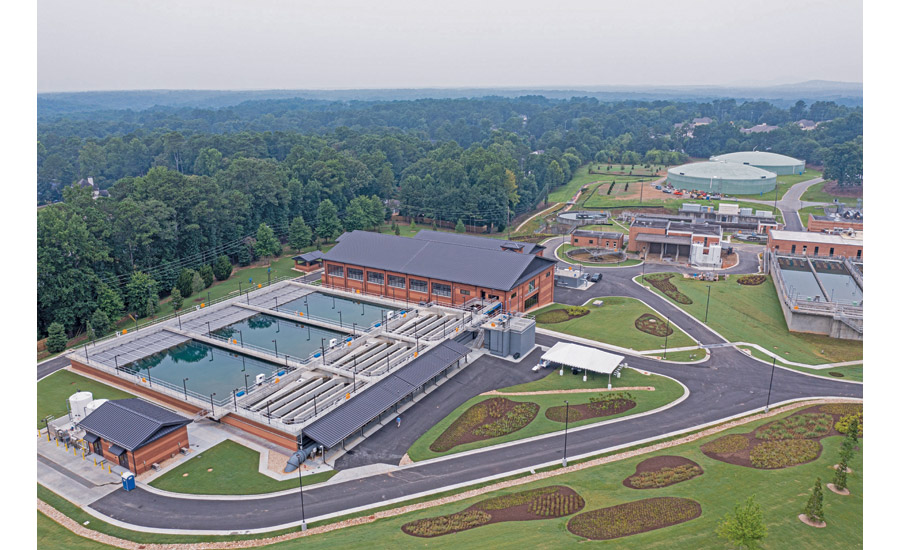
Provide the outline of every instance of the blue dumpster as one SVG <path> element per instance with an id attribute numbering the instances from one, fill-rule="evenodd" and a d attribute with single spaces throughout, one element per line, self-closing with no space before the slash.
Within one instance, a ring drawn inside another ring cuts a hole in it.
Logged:
<path id="1" fill-rule="evenodd" d="M 124 491 L 130 491 L 135 489 L 135 477 L 133 473 L 129 472 L 125 472 L 121 474 L 123 487 Z"/>

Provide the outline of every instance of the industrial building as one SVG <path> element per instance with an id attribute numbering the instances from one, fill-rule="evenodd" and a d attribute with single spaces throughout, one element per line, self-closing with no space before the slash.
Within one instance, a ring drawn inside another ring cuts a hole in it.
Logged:
<path id="1" fill-rule="evenodd" d="M 522 312 L 553 303 L 553 272 L 556 261 L 541 257 L 544 247 L 535 244 L 421 230 L 415 239 L 362 231 L 354 231 L 338 237 L 338 243 L 324 257 L 323 286 L 406 301 L 411 304 L 426 303 L 453 306 L 462 306 L 474 300 L 499 301 L 505 311 Z"/>
<path id="2" fill-rule="evenodd" d="M 722 228 L 719 224 L 681 222 L 655 218 L 634 218 L 629 230 L 628 251 L 641 253 L 643 259 L 658 253 L 660 260 L 669 257 L 676 261 L 680 258 L 687 258 L 690 265 L 697 267 L 712 268 L 721 267 L 722 262 L 721 255 Z"/>
<path id="3" fill-rule="evenodd" d="M 758 194 L 773 190 L 776 185 L 776 173 L 740 163 L 726 162 L 715 162 L 710 161 L 690 164 L 669 168 L 667 178 L 668 184 L 678 189 L 691 191 L 696 190 L 711 193 L 740 194 Z"/>
<path id="4" fill-rule="evenodd" d="M 620 251 L 624 245 L 624 235 L 620 233 L 580 230 L 575 229 L 570 236 L 570 244 L 580 247 L 589 248 L 598 248 L 613 251 Z"/>
<path id="5" fill-rule="evenodd" d="M 85 416 L 76 425 L 85 432 L 83 438 L 90 451 L 137 474 L 143 473 L 162 462 L 175 456 L 189 447 L 187 427 L 191 420 L 152 403 L 136 398 L 105 402 Z"/>
<path id="6" fill-rule="evenodd" d="M 724 162 L 740 164 L 758 168 L 779 175 L 802 174 L 805 169 L 805 161 L 779 154 L 769 152 L 757 151 L 742 151 L 710 157 L 710 161 L 717 162 Z"/>
<path id="7" fill-rule="evenodd" d="M 810 214 L 807 221 L 807 230 L 811 232 L 841 232 L 849 230 L 853 230 L 859 232 L 863 231 L 863 211 L 859 200 L 856 208 L 847 208 L 844 204 L 840 203 L 833 207 L 825 207 L 825 213 L 820 215 Z"/>
<path id="8" fill-rule="evenodd" d="M 774 253 L 789 254 L 816 257 L 847 258 L 854 260 L 863 260 L 863 232 L 852 230 L 828 233 L 824 232 L 771 230 L 768 236 L 767 249 Z"/>

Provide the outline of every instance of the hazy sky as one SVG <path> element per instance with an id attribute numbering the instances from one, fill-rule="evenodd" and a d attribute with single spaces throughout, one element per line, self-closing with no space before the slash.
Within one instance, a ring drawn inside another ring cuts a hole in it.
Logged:
<path id="1" fill-rule="evenodd" d="M 628 85 L 778 84 L 816 79 L 862 82 L 862 0 L 669 0 L 519 1 L 337 0 L 314 2 L 299 0 L 39 0 L 38 5 L 38 92 L 131 89 L 301 89 L 451 87 L 548 87 Z"/>

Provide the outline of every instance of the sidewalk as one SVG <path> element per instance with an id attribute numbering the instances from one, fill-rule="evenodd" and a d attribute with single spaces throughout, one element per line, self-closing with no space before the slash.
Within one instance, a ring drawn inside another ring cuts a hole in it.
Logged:
<path id="1" fill-rule="evenodd" d="M 95 464 L 96 455 L 87 455 L 83 458 L 80 450 L 74 452 L 74 447 L 67 448 L 60 442 L 58 447 L 55 439 L 48 442 L 45 432 L 42 438 L 37 441 L 37 481 L 49 489 L 79 506 L 92 502 L 122 487 L 121 474 L 125 469 L 117 465 L 106 463 L 102 466 Z M 111 465 L 112 473 L 108 470 Z"/>

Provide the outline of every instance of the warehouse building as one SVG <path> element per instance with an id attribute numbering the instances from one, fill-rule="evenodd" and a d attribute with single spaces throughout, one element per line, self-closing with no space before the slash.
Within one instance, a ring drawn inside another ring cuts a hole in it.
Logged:
<path id="1" fill-rule="evenodd" d="M 696 190 L 708 193 L 744 194 L 757 194 L 774 190 L 776 183 L 776 173 L 740 163 L 726 162 L 699 162 L 675 167 L 669 168 L 667 178 L 668 184 L 678 189 L 690 191 Z"/>
<path id="2" fill-rule="evenodd" d="M 541 257 L 543 247 L 532 244 L 446 233 L 423 231 L 413 238 L 361 231 L 342 234 L 335 246 L 324 257 L 323 285 L 345 290 L 370 294 L 416 303 L 435 303 L 440 305 L 461 306 L 472 300 L 499 300 L 507 311 L 522 312 L 553 303 L 553 276 L 555 261 Z"/>
<path id="3" fill-rule="evenodd" d="M 769 152 L 757 151 L 742 151 L 715 156 L 711 157 L 709 161 L 734 163 L 758 168 L 779 175 L 802 174 L 805 169 L 805 161 L 779 154 Z"/>
<path id="4" fill-rule="evenodd" d="M 863 232 L 852 230 L 831 233 L 773 230 L 769 231 L 767 247 L 772 253 L 791 254 L 818 257 L 837 257 L 858 260 L 863 260 Z"/>
<path id="5" fill-rule="evenodd" d="M 601 248 L 613 251 L 618 251 L 623 248 L 624 240 L 624 235 L 620 233 L 583 230 L 576 230 L 571 234 L 570 243 L 574 246 L 589 248 Z"/>

